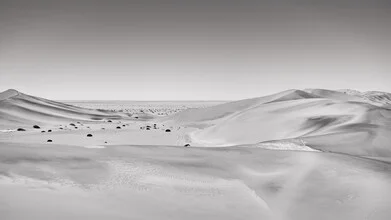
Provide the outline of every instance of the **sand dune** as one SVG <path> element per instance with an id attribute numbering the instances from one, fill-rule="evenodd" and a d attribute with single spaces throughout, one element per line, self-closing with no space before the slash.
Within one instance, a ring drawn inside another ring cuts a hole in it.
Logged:
<path id="1" fill-rule="evenodd" d="M 391 155 L 390 145 L 391 137 L 391 109 L 371 104 L 360 96 L 337 91 L 318 89 L 308 89 L 304 90 L 289 90 L 272 95 L 226 103 L 204 108 L 186 109 L 178 113 L 164 117 L 137 114 L 141 121 L 156 123 L 177 129 L 183 127 L 188 129 L 172 136 L 160 133 L 158 139 L 167 144 L 192 142 L 192 146 L 225 146 L 254 144 L 279 140 L 291 142 L 296 140 L 305 141 L 307 147 L 319 150 L 337 152 L 367 156 L 378 156 Z M 89 109 L 74 106 L 27 95 L 14 90 L 9 90 L 0 94 L 0 128 L 4 131 L 10 131 L 22 125 L 56 125 L 77 121 L 98 123 L 91 128 L 100 130 L 99 123 L 109 119 L 124 120 L 132 120 L 131 115 L 119 112 Z M 107 139 L 116 144 L 126 144 L 130 139 L 136 144 L 158 143 L 160 141 L 144 141 L 144 136 L 149 134 L 135 132 L 142 123 L 137 123 L 122 132 L 99 131 L 100 142 L 85 141 L 85 135 L 79 138 L 76 133 L 65 136 L 60 132 L 50 136 L 65 144 L 68 138 L 75 140 L 68 143 L 84 145 L 99 145 Z M 32 134 L 22 140 L 44 142 L 40 136 Z M 176 142 L 174 137 L 179 138 Z"/>
<path id="2" fill-rule="evenodd" d="M 270 96 L 233 102 L 204 109 L 196 109 L 184 111 L 164 119 L 168 122 L 200 128 L 191 134 L 193 141 L 208 146 L 226 146 L 255 143 L 275 140 L 299 138 L 307 141 L 307 145 L 319 149 L 362 155 L 378 156 L 386 154 L 391 156 L 391 150 L 389 146 L 391 139 L 391 110 L 370 104 L 358 97 L 349 95 L 336 91 L 314 89 L 306 91 L 291 90 Z"/>
<path id="3" fill-rule="evenodd" d="M 49 100 L 28 95 L 19 92 L 15 90 L 8 90 L 0 94 L 0 122 L 1 127 L 14 127 L 22 125 L 41 124 L 59 124 L 59 122 L 82 121 L 95 121 L 107 119 L 122 119 L 125 115 L 117 113 L 101 111 L 92 109 L 87 109 Z"/>

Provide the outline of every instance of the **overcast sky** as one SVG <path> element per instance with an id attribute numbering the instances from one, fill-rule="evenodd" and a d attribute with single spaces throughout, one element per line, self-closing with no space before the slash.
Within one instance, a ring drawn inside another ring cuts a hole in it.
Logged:
<path id="1" fill-rule="evenodd" d="M 207 0 L 157 1 L 142 0 L 138 1 L 40 0 L 0 0 L 0 90 L 13 88 L 29 94 L 57 100 L 97 100 L 230 100 L 261 96 L 289 89 L 319 88 L 332 89 L 350 88 L 364 91 L 369 90 L 391 91 L 391 0 L 330 0 L 318 1 L 314 0 L 222 1 Z"/>

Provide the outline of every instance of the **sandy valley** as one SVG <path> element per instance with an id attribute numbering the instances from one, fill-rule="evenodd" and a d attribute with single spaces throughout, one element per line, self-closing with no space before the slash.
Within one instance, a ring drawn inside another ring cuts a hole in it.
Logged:
<path id="1" fill-rule="evenodd" d="M 349 90 L 337 91 L 317 89 L 291 90 L 267 96 L 230 102 L 179 102 L 175 103 L 119 102 L 70 102 L 66 103 L 53 101 L 21 93 L 15 90 L 8 90 L 0 94 L 0 219 L 9 220 L 22 219 L 232 219 L 304 220 L 309 219 L 369 219 L 374 220 L 389 219 L 391 210 L 391 94 L 376 92 L 361 93 Z"/>

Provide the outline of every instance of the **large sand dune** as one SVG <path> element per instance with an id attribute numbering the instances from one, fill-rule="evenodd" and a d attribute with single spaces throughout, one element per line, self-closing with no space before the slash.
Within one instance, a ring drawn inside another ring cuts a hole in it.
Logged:
<path id="1" fill-rule="evenodd" d="M 200 128 L 191 134 L 193 141 L 208 146 L 228 146 L 242 144 L 248 144 L 274 140 L 289 139 L 302 139 L 309 145 L 317 149 L 361 155 L 380 156 L 378 155 L 391 155 L 391 109 L 371 104 L 357 96 L 350 95 L 336 91 L 313 89 L 307 91 L 291 90 L 270 96 L 233 102 L 204 109 L 195 109 L 184 111 L 170 117 L 163 119 L 167 122 Z"/>

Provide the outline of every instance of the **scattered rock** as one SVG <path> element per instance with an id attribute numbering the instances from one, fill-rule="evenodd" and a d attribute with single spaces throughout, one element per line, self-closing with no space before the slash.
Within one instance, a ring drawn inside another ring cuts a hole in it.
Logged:
<path id="1" fill-rule="evenodd" d="M 87 137 L 92 137 L 94 135 L 90 134 L 87 134 Z"/>
<path id="2" fill-rule="evenodd" d="M 171 132 L 171 130 L 170 129 L 166 129 L 165 132 Z"/>
<path id="3" fill-rule="evenodd" d="M 26 131 L 26 130 L 22 128 L 18 128 L 17 131 Z"/>
<path id="4" fill-rule="evenodd" d="M 50 139 L 48 140 L 46 141 L 48 142 L 54 142 Z"/>
<path id="5" fill-rule="evenodd" d="M 38 129 L 41 127 L 37 125 L 34 125 L 33 128 Z"/>
<path id="6" fill-rule="evenodd" d="M 184 147 L 190 147 L 190 144 L 185 144 Z"/>

